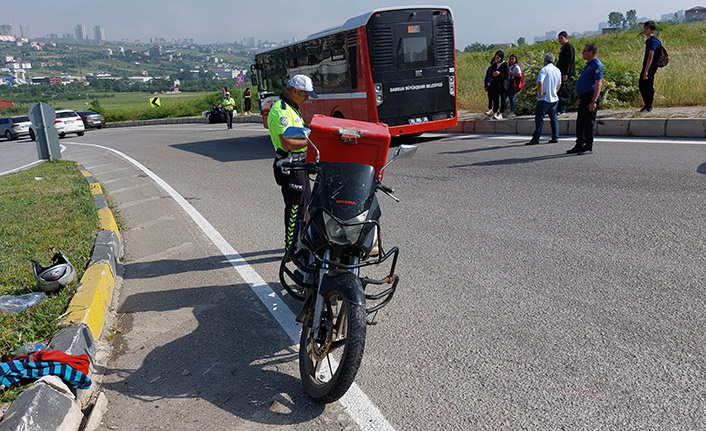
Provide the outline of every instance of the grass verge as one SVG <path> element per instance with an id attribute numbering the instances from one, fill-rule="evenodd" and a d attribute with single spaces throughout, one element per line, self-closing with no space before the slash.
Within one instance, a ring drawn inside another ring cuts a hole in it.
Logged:
<path id="1" fill-rule="evenodd" d="M 8 355 L 27 342 L 48 341 L 60 329 L 59 322 L 89 261 L 99 226 L 97 213 L 89 186 L 74 162 L 68 161 L 44 162 L 29 170 L 0 177 L 0 295 L 19 295 L 39 290 L 33 275 L 30 259 L 38 260 L 44 267 L 50 264 L 50 259 L 56 251 L 62 250 L 76 268 L 76 277 L 73 283 L 59 293 L 51 295 L 33 307 L 17 314 L 6 314 L 0 311 L 0 353 Z M 10 390 L 0 391 L 0 402 L 12 401 L 23 388 L 13 386 Z"/>

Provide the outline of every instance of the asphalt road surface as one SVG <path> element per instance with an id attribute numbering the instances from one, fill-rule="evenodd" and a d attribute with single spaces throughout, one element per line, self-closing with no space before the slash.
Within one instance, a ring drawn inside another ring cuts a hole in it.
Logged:
<path id="1" fill-rule="evenodd" d="M 369 330 L 363 364 L 356 381 L 361 395 L 351 404 L 316 405 L 306 397 L 300 384 L 293 342 L 271 308 L 298 310 L 297 303 L 280 292 L 277 273 L 283 238 L 282 199 L 272 177 L 272 148 L 265 130 L 254 123 L 229 129 L 207 125 L 159 126 L 104 130 L 62 140 L 65 158 L 79 160 L 95 175 L 116 204 L 125 223 L 124 281 L 118 294 L 113 356 L 105 365 L 103 386 L 110 402 L 103 429 L 359 429 L 706 429 L 705 299 L 706 271 L 706 146 L 703 141 L 677 140 L 598 139 L 590 156 L 565 155 L 573 141 L 527 147 L 526 136 L 424 135 L 415 158 L 396 161 L 386 171 L 385 184 L 395 189 L 401 203 L 380 195 L 384 241 L 402 249 L 398 269 L 401 280 L 397 295 Z M 254 291 L 252 276 L 278 291 L 272 297 L 280 305 L 268 307 Z M 142 164 L 144 170 L 107 149 L 73 143 L 96 144 L 115 149 Z M 174 189 L 171 195 L 145 172 L 151 172 Z M 227 245 L 214 243 L 214 231 Z M 187 208 L 174 199 L 175 194 L 184 198 Z M 204 230 L 199 214 L 213 230 Z M 229 246 L 238 253 L 223 257 Z M 371 409 L 381 417 L 360 414 Z"/>

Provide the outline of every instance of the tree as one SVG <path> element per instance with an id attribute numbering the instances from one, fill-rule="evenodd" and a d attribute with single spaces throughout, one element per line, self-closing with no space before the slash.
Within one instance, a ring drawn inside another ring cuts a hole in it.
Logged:
<path id="1" fill-rule="evenodd" d="M 613 12 L 609 13 L 608 18 L 608 23 L 611 27 L 616 28 L 622 27 L 623 23 L 625 20 L 625 18 L 623 14 L 619 12 Z"/>
<path id="2" fill-rule="evenodd" d="M 488 50 L 492 48 L 491 47 L 490 45 L 486 45 L 478 42 L 474 42 L 473 44 L 467 46 L 464 50 L 464 52 L 483 52 Z"/>
<path id="3" fill-rule="evenodd" d="M 525 37 L 520 37 L 517 41 L 517 46 L 521 46 L 526 45 L 526 41 Z"/>
<path id="4" fill-rule="evenodd" d="M 626 12 L 625 18 L 626 28 L 629 29 L 633 28 L 637 23 L 637 13 L 635 9 L 631 9 Z"/>

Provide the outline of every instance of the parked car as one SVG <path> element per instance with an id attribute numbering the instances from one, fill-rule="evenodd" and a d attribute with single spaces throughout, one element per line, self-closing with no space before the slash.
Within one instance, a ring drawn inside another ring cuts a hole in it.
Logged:
<path id="1" fill-rule="evenodd" d="M 13 116 L 11 117 L 4 117 L 0 118 L 0 136 L 5 137 L 8 141 L 16 139 L 23 136 L 28 136 L 30 133 L 30 128 L 31 122 L 28 116 Z"/>
<path id="2" fill-rule="evenodd" d="M 60 110 L 56 112 L 56 119 L 54 122 L 54 126 L 56 127 L 59 137 L 62 138 L 69 133 L 75 133 L 79 136 L 84 136 L 85 127 L 81 118 L 74 110 Z"/>
<path id="3" fill-rule="evenodd" d="M 81 118 L 86 129 L 94 127 L 100 129 L 105 125 L 105 121 L 104 117 L 100 114 L 94 111 L 88 110 L 84 111 L 77 111 L 77 113 Z"/>

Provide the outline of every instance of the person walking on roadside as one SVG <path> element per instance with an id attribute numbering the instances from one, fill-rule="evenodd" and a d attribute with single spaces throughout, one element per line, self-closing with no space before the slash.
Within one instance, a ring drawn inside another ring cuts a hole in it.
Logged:
<path id="1" fill-rule="evenodd" d="M 232 129 L 232 122 L 235 105 L 235 100 L 231 97 L 230 92 L 225 92 L 226 97 L 223 101 L 223 106 L 225 110 L 227 126 L 227 129 Z"/>
<path id="2" fill-rule="evenodd" d="M 643 26 L 643 33 L 647 38 L 645 42 L 645 51 L 642 68 L 639 81 L 639 89 L 644 102 L 644 105 L 640 112 L 651 112 L 653 109 L 653 103 L 655 91 L 654 84 L 654 77 L 658 67 L 657 62 L 658 56 L 661 51 L 661 43 L 655 35 L 656 25 L 654 21 L 646 21 Z"/>
<path id="3" fill-rule="evenodd" d="M 537 81 L 537 100 L 535 112 L 535 129 L 531 139 L 526 145 L 532 145 L 539 144 L 539 141 L 543 127 L 544 115 L 549 115 L 552 133 L 552 137 L 549 143 L 557 143 L 559 136 L 558 129 L 557 106 L 559 98 L 557 94 L 561 85 L 561 73 L 558 68 L 553 65 L 555 58 L 554 53 L 547 53 L 544 58 L 544 67 L 539 71 Z"/>
<path id="4" fill-rule="evenodd" d="M 578 109 L 578 114 L 576 124 L 576 145 L 565 153 L 569 154 L 588 154 L 592 153 L 593 143 L 593 136 L 597 112 L 599 106 L 603 75 L 604 70 L 603 65 L 596 56 L 597 52 L 597 46 L 593 43 L 587 43 L 581 53 L 586 64 L 579 78 L 576 83 L 576 93 L 578 98 L 575 104 Z"/>
<path id="5" fill-rule="evenodd" d="M 244 102 L 244 114 L 247 115 L 251 115 L 251 107 L 252 103 L 251 96 L 251 92 L 249 87 L 247 87 L 244 92 L 243 94 Z"/>
<path id="6" fill-rule="evenodd" d="M 502 50 L 498 50 L 494 56 L 494 62 L 491 82 L 489 86 L 489 91 L 492 102 L 493 119 L 502 120 L 502 115 L 503 103 L 506 93 L 508 84 L 509 72 L 508 64 L 504 60 L 504 53 Z"/>
<path id="7" fill-rule="evenodd" d="M 313 89 L 313 83 L 310 77 L 299 74 L 292 77 L 288 82 L 284 92 L 272 106 L 267 119 L 268 127 L 275 152 L 275 159 L 273 165 L 275 181 L 280 186 L 285 205 L 284 215 L 285 231 L 285 252 L 291 252 L 296 238 L 298 222 L 303 219 L 311 194 L 309 179 L 306 170 L 292 170 L 276 166 L 277 161 L 285 159 L 293 161 L 305 161 L 308 142 L 304 140 L 288 139 L 283 137 L 283 133 L 290 127 L 303 127 L 304 123 L 300 110 L 300 105 L 310 98 L 319 98 Z"/>
<path id="8" fill-rule="evenodd" d="M 516 116 L 514 112 L 516 107 L 515 98 L 515 91 L 513 83 L 515 79 L 521 78 L 522 74 L 521 68 L 520 68 L 517 56 L 515 54 L 511 54 L 508 59 L 509 77 L 509 81 L 507 91 L 507 98 L 509 102 L 509 111 L 507 114 L 507 118 L 512 118 Z"/>
<path id="9" fill-rule="evenodd" d="M 569 89 L 569 82 L 575 75 L 575 51 L 573 46 L 568 39 L 568 35 L 566 31 L 561 31 L 558 36 L 558 42 L 560 43 L 561 47 L 557 63 L 557 68 L 561 71 L 562 77 L 562 83 L 559 92 L 559 99 L 558 110 L 560 115 L 566 115 L 567 106 L 571 103 L 571 93 Z"/>

